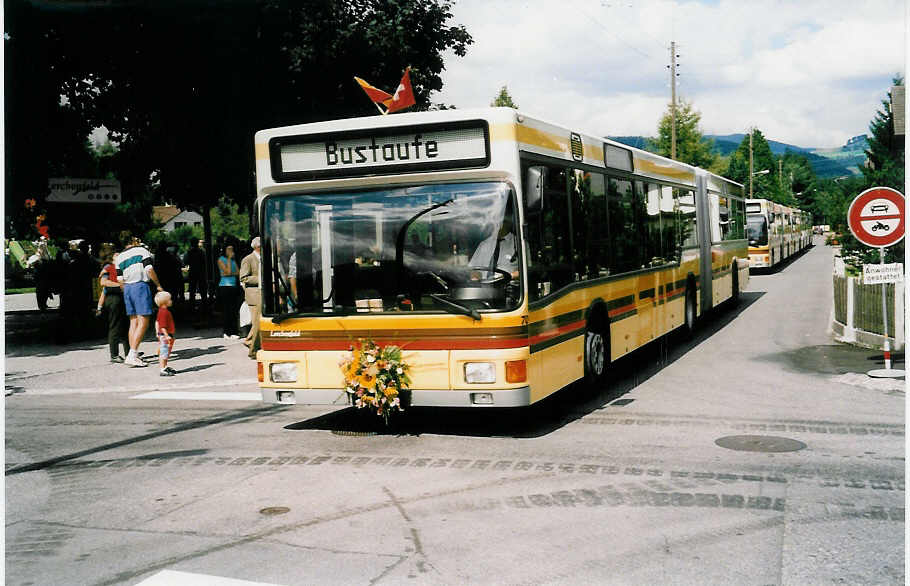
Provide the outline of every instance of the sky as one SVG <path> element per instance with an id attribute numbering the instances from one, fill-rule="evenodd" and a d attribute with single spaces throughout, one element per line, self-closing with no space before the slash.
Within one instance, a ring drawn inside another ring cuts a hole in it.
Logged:
<path id="1" fill-rule="evenodd" d="M 843 145 L 851 137 L 866 133 L 896 74 L 905 75 L 907 50 L 906 23 L 908 8 L 903 0 L 675 0 L 454 0 L 452 24 L 464 25 L 474 40 L 464 59 L 447 52 L 442 91 L 433 94 L 431 101 L 463 108 L 488 106 L 504 84 L 521 111 L 592 134 L 615 136 L 635 135 L 654 136 L 670 101 L 670 43 L 676 42 L 678 100 L 688 100 L 700 114 L 702 134 L 746 133 L 751 126 L 759 129 L 766 138 L 804 147 L 829 148 Z"/>

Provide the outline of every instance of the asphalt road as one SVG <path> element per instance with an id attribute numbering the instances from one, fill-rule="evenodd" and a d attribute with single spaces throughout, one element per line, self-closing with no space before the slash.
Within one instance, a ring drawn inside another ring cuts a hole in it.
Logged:
<path id="1" fill-rule="evenodd" d="M 739 305 L 706 318 L 692 341 L 658 341 L 613 366 L 613 382 L 604 390 L 575 386 L 526 411 L 415 411 L 389 431 L 348 410 L 268 406 L 248 399 L 251 385 L 211 386 L 169 399 L 122 391 L 17 393 L 6 398 L 6 584 L 56 584 L 560 584 L 904 584 L 905 432 L 903 381 L 871 381 L 861 373 L 876 367 L 875 352 L 835 344 L 829 335 L 832 249 L 819 245 L 775 273 L 754 276 Z"/>

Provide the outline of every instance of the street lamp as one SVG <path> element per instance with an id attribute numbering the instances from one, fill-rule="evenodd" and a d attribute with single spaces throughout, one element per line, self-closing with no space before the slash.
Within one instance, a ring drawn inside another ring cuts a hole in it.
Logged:
<path id="1" fill-rule="evenodd" d="M 753 176 L 768 174 L 771 170 L 766 169 L 756 172 L 750 173 L 749 180 L 749 198 L 753 198 Z"/>

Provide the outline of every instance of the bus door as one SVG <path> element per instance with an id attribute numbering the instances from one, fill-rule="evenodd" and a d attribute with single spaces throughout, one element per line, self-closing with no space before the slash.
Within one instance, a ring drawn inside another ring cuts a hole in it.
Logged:
<path id="1" fill-rule="evenodd" d="M 711 222 L 708 203 L 707 178 L 703 171 L 699 171 L 696 177 L 696 200 L 697 224 L 699 248 L 699 259 L 700 309 L 700 315 L 712 308 L 713 300 L 712 280 L 713 275 L 712 268 L 712 251 Z"/>

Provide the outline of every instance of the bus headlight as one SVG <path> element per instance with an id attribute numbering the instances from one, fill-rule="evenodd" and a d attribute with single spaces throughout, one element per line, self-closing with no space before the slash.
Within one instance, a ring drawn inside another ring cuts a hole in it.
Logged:
<path id="1" fill-rule="evenodd" d="M 465 382 L 474 384 L 479 383 L 492 383 L 496 382 L 495 364 L 488 362 L 468 362 L 464 364 L 464 372 Z"/>
<path id="2" fill-rule="evenodd" d="M 292 383 L 297 381 L 297 362 L 278 362 L 270 364 L 270 381 L 278 383 Z"/>

